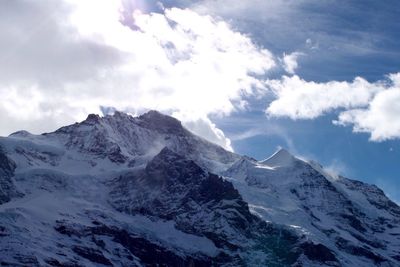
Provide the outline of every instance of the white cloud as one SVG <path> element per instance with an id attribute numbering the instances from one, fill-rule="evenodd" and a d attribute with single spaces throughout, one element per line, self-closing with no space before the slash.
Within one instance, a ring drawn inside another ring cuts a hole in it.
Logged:
<path id="1" fill-rule="evenodd" d="M 381 141 L 389 139 L 400 138 L 400 73 L 389 76 L 393 84 L 387 89 L 376 94 L 375 96 L 369 104 L 367 108 L 353 109 L 343 112 L 339 115 L 339 119 L 335 123 L 343 125 L 354 125 L 354 132 L 366 132 L 371 134 L 370 139 L 373 141 Z"/>
<path id="2" fill-rule="evenodd" d="M 275 92 L 276 99 L 272 101 L 266 109 L 266 113 L 271 116 L 282 117 L 288 117 L 292 119 L 314 119 L 336 109 L 340 109 L 339 118 L 334 123 L 338 125 L 353 125 L 354 132 L 362 132 L 371 133 L 371 141 L 380 141 L 389 139 L 400 138 L 400 73 L 388 75 L 388 80 L 371 83 L 362 78 L 358 77 L 351 82 L 344 82 L 332 81 L 325 83 L 308 82 L 301 79 L 297 75 L 290 77 L 285 76 L 280 80 L 270 80 L 265 83 Z"/>
<path id="3" fill-rule="evenodd" d="M 284 68 L 286 72 L 293 75 L 298 67 L 298 59 L 300 56 L 304 56 L 306 54 L 299 52 L 294 52 L 290 54 L 286 54 L 284 53 L 283 57 L 281 60 Z"/>
<path id="4" fill-rule="evenodd" d="M 163 13 L 130 13 L 136 6 L 131 2 L 130 9 L 121 11 L 120 0 L 103 1 L 77 0 L 51 1 L 27 1 L 16 0 L 6 3 L 0 2 L 0 58 L 3 62 L 0 66 L 0 135 L 5 135 L 22 128 L 37 133 L 53 130 L 58 127 L 84 118 L 89 113 L 101 113 L 100 106 L 109 106 L 121 110 L 137 111 L 145 109 L 155 109 L 172 114 L 179 114 L 187 126 L 198 134 L 231 150 L 230 140 L 208 119 L 211 114 L 227 115 L 246 106 L 247 96 L 260 96 L 266 87 L 271 88 L 277 98 L 265 110 L 270 116 L 287 117 L 294 119 L 312 119 L 340 108 L 338 124 L 353 125 L 356 132 L 371 132 L 371 140 L 381 140 L 399 137 L 399 78 L 396 74 L 389 77 L 390 84 L 383 82 L 371 83 L 359 77 L 350 82 L 333 81 L 325 83 L 306 81 L 296 76 L 264 81 L 263 77 L 275 66 L 275 57 L 269 51 L 258 46 L 248 36 L 237 31 L 224 21 L 208 15 L 200 15 L 188 9 L 170 8 L 159 8 Z M 235 1 L 227 7 L 224 1 L 207 1 L 201 5 L 195 4 L 196 10 L 212 13 L 234 18 L 251 14 L 253 20 L 264 16 L 262 23 L 281 21 L 300 7 L 300 2 L 288 1 L 269 2 L 253 0 L 270 11 L 266 17 L 263 10 L 254 5 L 249 13 L 240 11 L 250 6 L 242 1 Z M 295 52 L 283 56 L 282 61 L 288 73 L 293 74 L 298 66 L 297 60 L 301 53 Z M 307 45 L 319 44 L 322 39 L 311 35 L 313 42 L 307 40 Z M 143 9 L 147 1 L 141 0 L 134 2 Z M 227 8 L 218 13 L 220 5 Z M 289 34 L 282 34 L 284 41 Z M 281 33 L 280 28 L 271 31 Z"/>
<path id="5" fill-rule="evenodd" d="M 225 136 L 224 132 L 220 129 L 207 117 L 192 119 L 194 118 L 187 114 L 175 113 L 172 115 L 182 121 L 184 127 L 209 141 L 219 145 L 229 151 L 233 151 L 233 146 L 232 148 L 231 140 Z"/>
<path id="6" fill-rule="evenodd" d="M 0 83 L 1 106 L 0 125 L 0 134 L 5 135 L 22 127 L 35 133 L 52 130 L 64 124 L 83 119 L 89 113 L 100 113 L 100 106 L 111 106 L 121 110 L 155 109 L 170 113 L 177 112 L 193 119 L 193 125 L 200 122 L 208 126 L 215 140 L 229 148 L 229 142 L 208 118 L 210 114 L 225 115 L 243 107 L 243 96 L 251 95 L 265 86 L 258 77 L 269 71 L 275 64 L 273 55 L 267 50 L 256 46 L 249 37 L 234 30 L 226 22 L 198 14 L 188 9 L 165 9 L 163 14 L 154 13 L 146 14 L 136 11 L 130 21 L 135 25 L 122 25 L 121 20 L 120 1 L 96 1 L 94 9 L 93 1 L 69 0 L 56 2 L 52 1 L 28 2 L 14 1 L 11 6 L 4 5 L 4 16 L 0 16 L 0 21 L 10 22 L 3 27 L 1 39 L 7 41 L 1 45 L 0 57 L 9 59 L 10 65 L 3 64 L 0 68 L 0 77 L 5 78 Z M 210 139 L 210 133 L 197 131 Z M 15 46 L 15 41 L 19 41 L 20 46 Z M 16 26 L 12 21 L 19 21 Z"/>
<path id="7" fill-rule="evenodd" d="M 350 108 L 363 106 L 367 105 L 375 93 L 385 89 L 384 84 L 379 82 L 377 83 L 371 83 L 360 77 L 355 78 L 353 82 L 344 82 L 332 81 L 325 83 L 319 83 L 311 81 L 306 81 L 295 75 L 291 77 L 283 76 L 281 80 L 267 80 L 266 83 L 274 93 L 276 97 L 269 105 L 266 110 L 268 115 L 280 117 L 288 117 L 292 119 L 313 119 L 333 110 L 340 108 Z"/>
<path id="8" fill-rule="evenodd" d="M 262 87 L 262 83 L 253 76 L 253 74 L 262 74 L 274 66 L 272 56 L 268 51 L 260 49 L 253 44 L 250 39 L 239 33 L 232 31 L 226 23 L 214 21 L 210 16 L 200 16 L 190 10 L 172 9 L 166 11 L 165 15 L 158 14 L 146 15 L 141 15 L 136 18 L 137 25 L 150 37 L 162 46 L 163 52 L 166 53 L 164 66 L 159 66 L 157 77 L 141 77 L 145 94 L 139 102 L 161 109 L 176 108 L 182 111 L 200 116 L 214 112 L 227 114 L 235 109 L 235 102 L 240 101 L 243 94 L 251 94 L 254 88 Z M 154 92 L 162 96 L 155 101 Z M 154 90 L 151 94 L 146 93 L 150 90 Z"/>

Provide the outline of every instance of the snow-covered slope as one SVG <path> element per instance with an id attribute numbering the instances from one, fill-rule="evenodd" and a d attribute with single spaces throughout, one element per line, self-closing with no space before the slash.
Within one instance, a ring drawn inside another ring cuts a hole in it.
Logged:
<path id="1" fill-rule="evenodd" d="M 55 132 L 37 135 L 22 131 L 0 138 L 0 265 L 20 266 L 153 266 L 160 263 L 167 266 L 398 266 L 400 262 L 400 208 L 386 197 L 377 187 L 341 177 L 333 179 L 319 164 L 304 162 L 283 149 L 261 162 L 229 152 L 189 132 L 178 120 L 151 110 L 136 118 L 120 112 L 103 117 L 90 114 L 85 121 L 61 128 Z"/>
<path id="2" fill-rule="evenodd" d="M 231 181 L 248 203 L 251 210 L 265 220 L 276 223 L 290 226 L 300 234 L 305 234 L 309 239 L 327 246 L 334 252 L 343 266 L 399 266 L 400 244 L 400 208 L 386 197 L 383 192 L 375 186 L 352 180 L 343 177 L 335 178 L 326 173 L 321 167 L 313 162 L 309 163 L 295 157 L 285 150 L 281 149 L 268 159 L 260 162 L 255 161 L 247 158 L 243 158 L 235 163 L 224 174 L 227 180 Z"/>

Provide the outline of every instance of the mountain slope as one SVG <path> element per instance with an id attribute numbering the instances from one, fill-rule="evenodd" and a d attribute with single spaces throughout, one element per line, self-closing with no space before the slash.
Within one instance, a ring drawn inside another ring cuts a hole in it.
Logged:
<path id="1" fill-rule="evenodd" d="M 194 135 L 184 128 L 178 120 L 151 110 L 136 118 L 120 112 L 103 117 L 90 114 L 85 121 L 61 128 L 55 132 L 35 135 L 22 131 L 0 139 L 0 263 L 18 266 L 149 266 L 159 263 L 168 266 L 264 266 L 397 266 L 400 262 L 400 208 L 386 197 L 377 187 L 341 177 L 335 179 L 325 172 L 321 166 L 298 159 L 285 150 L 280 150 L 265 161 L 258 162 L 253 159 L 235 154 Z"/>
<path id="2" fill-rule="evenodd" d="M 352 266 L 360 265 L 365 266 L 372 266 L 381 265 L 396 266 L 398 262 L 400 240 L 398 236 L 400 232 L 399 221 L 399 207 L 385 196 L 383 192 L 376 187 L 341 177 L 336 179 L 324 172 L 322 168 L 314 163 L 309 163 L 294 157 L 284 150 L 280 150 L 267 160 L 259 162 L 245 158 L 235 163 L 224 174 L 242 194 L 244 200 L 248 202 L 253 212 L 265 220 L 288 225 L 301 234 L 305 234 L 313 241 L 324 244 L 336 254 L 343 265 Z"/>
<path id="3" fill-rule="evenodd" d="M 0 146 L 0 205 L 11 200 L 11 198 L 21 196 L 21 193 L 17 192 L 17 191 L 14 184 L 12 180 L 16 166 L 14 162 L 8 158 L 6 154 L 4 152 Z"/>

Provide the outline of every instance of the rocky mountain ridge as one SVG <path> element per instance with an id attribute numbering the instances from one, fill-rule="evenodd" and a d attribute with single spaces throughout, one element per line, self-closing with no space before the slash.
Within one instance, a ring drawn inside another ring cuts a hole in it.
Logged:
<path id="1" fill-rule="evenodd" d="M 184 128 L 178 120 L 154 110 L 137 117 L 118 112 L 104 117 L 92 115 L 82 122 L 60 128 L 55 132 L 37 135 L 22 131 L 0 139 L 0 264 L 15 266 L 152 266 L 159 264 L 166 266 L 395 266 L 400 265 L 400 208 L 375 186 L 341 177 L 333 177 L 317 164 L 299 159 L 284 150 L 280 150 L 265 161 L 259 161 L 232 153 L 193 134 Z"/>

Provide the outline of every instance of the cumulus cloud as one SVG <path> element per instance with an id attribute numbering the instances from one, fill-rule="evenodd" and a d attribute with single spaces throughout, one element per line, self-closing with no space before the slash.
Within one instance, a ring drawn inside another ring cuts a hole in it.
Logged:
<path id="1" fill-rule="evenodd" d="M 155 109 L 174 115 L 181 119 L 187 127 L 198 134 L 227 148 L 232 149 L 230 141 L 216 125 L 209 119 L 210 115 L 227 115 L 244 108 L 249 97 L 264 95 L 266 88 L 270 88 L 276 97 L 266 109 L 267 115 L 297 119 L 312 119 L 337 109 L 341 111 L 336 123 L 342 125 L 353 125 L 356 132 L 371 132 L 371 141 L 400 137 L 398 120 L 399 76 L 391 75 L 388 81 L 371 83 L 359 77 L 350 82 L 333 81 L 324 83 L 306 81 L 297 76 L 265 81 L 269 71 L 275 67 L 276 58 L 270 51 L 259 46 L 248 36 L 217 16 L 238 18 L 243 15 L 255 19 L 265 17 L 261 22 L 267 25 L 287 18 L 307 1 L 284 1 L 270 2 L 254 0 L 250 12 L 237 12 L 247 8 L 250 4 L 235 0 L 228 7 L 224 1 L 207 1 L 193 5 L 192 1 L 181 0 L 198 12 L 189 9 L 164 7 L 155 1 L 138 1 L 114 0 L 93 2 L 89 0 L 37 1 L 14 0 L 0 3 L 0 60 L 0 135 L 5 135 L 22 128 L 37 133 L 53 130 L 57 127 L 83 119 L 90 113 L 102 113 L 101 107 L 111 107 L 136 114 L 141 110 Z M 283 56 L 281 61 L 288 74 L 294 74 L 298 66 L 298 58 L 303 53 L 295 52 Z M 275 41 L 282 37 L 285 41 L 288 34 L 276 35 L 283 32 L 279 29 L 267 29 L 266 34 L 272 31 Z M 313 43 L 319 44 L 323 39 L 312 36 Z M 303 41 L 287 43 L 304 43 L 304 34 L 295 39 Z M 270 11 L 266 17 L 259 5 Z M 289 51 L 295 51 L 299 49 L 290 47 Z M 150 9 L 159 13 L 149 13 Z M 264 40 L 267 45 L 272 41 Z"/>
<path id="2" fill-rule="evenodd" d="M 285 76 L 279 80 L 267 80 L 266 83 L 274 93 L 276 97 L 269 105 L 266 111 L 268 115 L 275 116 L 281 116 L 288 117 L 292 119 L 313 119 L 335 109 L 342 108 L 349 108 L 363 106 L 367 105 L 374 95 L 385 88 L 383 83 L 371 83 L 360 77 L 355 78 L 353 82 L 344 82 L 332 81 L 325 83 L 319 83 L 311 81 L 306 81 L 295 75 L 291 77 Z"/>
<path id="3" fill-rule="evenodd" d="M 376 8 L 383 8 L 380 4 L 373 8 L 363 9 L 351 1 L 341 6 L 340 14 L 325 12 L 332 9 L 331 2 L 325 2 L 316 4 L 311 0 L 289 1 L 284 0 L 270 1 L 254 0 L 248 1 L 232 0 L 227 7 L 225 0 L 211 0 L 197 1 L 177 0 L 173 3 L 179 3 L 184 6 L 189 6 L 202 14 L 212 14 L 235 22 L 236 27 L 247 32 L 256 41 L 267 45 L 274 53 L 279 54 L 289 51 L 306 51 L 310 55 L 304 71 L 315 78 L 327 80 L 334 79 L 325 83 L 305 81 L 296 76 L 291 78 L 285 77 L 267 83 L 273 90 L 277 99 L 268 106 L 267 113 L 272 116 L 282 117 L 289 117 L 293 119 L 312 119 L 333 111 L 340 113 L 337 124 L 354 126 L 354 132 L 371 132 L 371 140 L 381 140 L 400 137 L 396 132 L 396 127 L 389 131 L 385 125 L 378 126 L 383 132 L 376 135 L 377 131 L 372 125 L 374 120 L 378 120 L 377 111 L 372 111 L 376 96 L 390 88 L 380 82 L 370 83 L 363 78 L 358 77 L 351 82 L 342 82 L 335 80 L 339 78 L 349 80 L 353 78 L 349 69 L 354 69 L 361 75 L 365 74 L 372 79 L 378 79 L 380 74 L 371 74 L 371 64 L 365 64 L 365 56 L 375 62 L 392 61 L 397 52 L 393 47 L 381 44 L 388 44 L 387 40 L 396 35 L 395 31 L 387 30 L 387 21 L 378 19 L 383 15 L 389 18 L 395 18 L 395 12 L 387 10 L 380 12 L 376 12 Z M 295 74 L 298 63 L 295 53 L 285 55 L 279 60 L 288 74 Z M 386 121 L 392 121 L 394 127 L 396 118 L 383 113 L 389 109 L 382 106 L 373 110 L 380 110 L 385 119 L 375 125 L 379 125 Z M 355 23 L 348 27 L 347 15 L 356 16 L 366 23 Z M 385 66 L 378 64 L 376 73 L 383 73 L 387 70 L 392 71 L 391 64 Z M 372 18 L 383 23 L 376 23 L 374 29 L 364 27 Z M 395 110 L 391 110 L 389 114 L 395 114 Z M 372 113 L 376 117 L 372 120 Z M 389 19 L 392 23 L 396 22 Z"/>
<path id="4" fill-rule="evenodd" d="M 332 81 L 325 83 L 308 82 L 295 75 L 291 77 L 284 76 L 281 80 L 268 80 L 266 83 L 273 91 L 276 97 L 267 107 L 266 112 L 269 116 L 284 117 L 288 117 L 292 119 L 313 119 L 323 115 L 334 110 L 339 110 L 339 117 L 334 123 L 338 125 L 353 125 L 354 132 L 366 132 L 371 134 L 371 141 L 379 141 L 396 138 L 400 138 L 400 73 L 388 75 L 388 80 L 371 83 L 360 77 L 355 78 L 353 82 L 344 82 Z"/>
<path id="5" fill-rule="evenodd" d="M 176 108 L 187 113 L 202 115 L 215 112 L 227 114 L 235 109 L 242 98 L 242 95 L 252 94 L 253 90 L 264 85 L 253 75 L 261 75 L 274 66 L 273 56 L 267 50 L 261 49 L 254 45 L 249 38 L 230 29 L 229 25 L 223 22 L 214 21 L 211 17 L 198 15 L 192 11 L 173 8 L 162 14 L 140 15 L 135 18 L 138 27 L 161 46 L 163 50 L 166 64 L 157 72 L 161 72 L 162 79 L 157 81 L 152 77 L 141 77 L 146 87 L 163 96 L 155 101 L 151 99 L 146 99 L 148 89 L 142 91 L 146 93 L 140 102 L 162 109 Z"/>
<path id="6" fill-rule="evenodd" d="M 355 109 L 348 110 L 341 113 L 338 119 L 335 123 L 342 125 L 354 125 L 354 132 L 366 132 L 371 134 L 370 139 L 373 141 L 381 141 L 389 139 L 400 138 L 400 73 L 389 75 L 390 79 L 393 83 L 389 88 L 376 94 L 370 103 L 369 103 L 367 108 Z"/>
<path id="7" fill-rule="evenodd" d="M 290 54 L 284 54 L 281 60 L 283 67 L 287 73 L 292 74 L 294 74 L 296 70 L 298 67 L 298 59 L 300 56 L 304 56 L 306 54 L 299 52 L 294 52 Z"/>
<path id="8" fill-rule="evenodd" d="M 256 46 L 249 37 L 236 31 L 226 22 L 185 9 L 174 8 L 162 10 L 162 13 L 143 13 L 138 10 L 128 13 L 122 9 L 120 1 L 96 1 L 95 9 L 92 1 L 71 0 L 34 2 L 17 0 L 3 5 L 0 18 L 2 30 L 2 48 L 0 56 L 8 62 L 0 67 L 1 123 L 1 134 L 8 134 L 22 127 L 34 132 L 48 131 L 64 124 L 83 119 L 89 112 L 101 113 L 100 106 L 109 106 L 121 110 L 157 109 L 171 114 L 175 112 L 183 114 L 186 121 L 198 133 L 210 138 L 210 131 L 214 134 L 212 138 L 230 150 L 230 142 L 223 134 L 207 117 L 211 114 L 225 115 L 244 106 L 243 96 L 248 96 L 264 88 L 264 84 L 258 77 L 269 71 L 275 64 L 273 55 L 267 50 Z M 208 126 L 208 130 L 200 130 L 199 123 Z"/>

